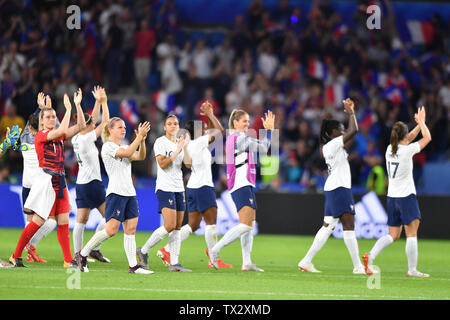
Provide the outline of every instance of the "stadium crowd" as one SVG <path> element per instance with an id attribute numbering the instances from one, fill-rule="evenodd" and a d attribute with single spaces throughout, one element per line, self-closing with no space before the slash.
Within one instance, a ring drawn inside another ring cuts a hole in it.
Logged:
<path id="1" fill-rule="evenodd" d="M 320 124 L 323 118 L 346 119 L 341 101 L 349 95 L 355 102 L 360 129 L 349 150 L 353 184 L 373 188 L 382 194 L 385 189 L 384 156 L 392 126 L 398 119 L 414 127 L 414 112 L 418 106 L 426 106 L 428 123 L 433 139 L 429 147 L 415 157 L 416 179 L 420 179 L 420 168 L 426 161 L 449 159 L 450 73 L 448 24 L 437 13 L 429 23 L 433 31 L 431 39 L 424 44 L 404 43 L 396 28 L 395 15 L 388 1 L 383 1 L 386 17 L 380 30 L 369 30 L 366 25 L 368 1 L 359 1 L 350 24 L 326 1 L 314 1 L 309 13 L 282 0 L 276 10 L 267 10 L 262 0 L 252 0 L 246 12 L 236 16 L 233 25 L 220 26 L 227 30 L 219 41 L 210 39 L 206 30 L 212 26 L 198 27 L 197 33 L 205 36 L 191 37 L 193 28 L 180 21 L 175 1 L 80 0 L 81 29 L 67 28 L 67 4 L 43 3 L 0 0 L 0 108 L 1 112 L 0 133 L 2 140 L 7 127 L 18 123 L 22 128 L 29 116 L 35 111 L 37 94 L 41 91 L 51 96 L 58 114 L 65 112 L 62 103 L 64 93 L 72 94 L 80 87 L 83 91 L 83 110 L 91 109 L 94 101 L 90 92 L 95 84 L 105 85 L 108 95 L 120 93 L 123 88 L 133 88 L 134 93 L 148 96 L 148 103 L 138 106 L 141 120 L 151 120 L 145 109 L 158 110 L 152 94 L 160 90 L 174 97 L 175 105 L 180 106 L 185 120 L 199 117 L 199 106 L 206 98 L 212 103 L 217 116 L 225 125 L 231 110 L 237 106 L 248 112 L 253 119 L 252 126 L 255 130 L 262 129 L 261 116 L 268 107 L 276 114 L 276 128 L 280 129 L 280 151 L 279 163 L 279 174 L 263 181 L 277 191 L 284 182 L 310 186 L 326 177 L 327 171 L 318 147 Z M 2 158 L 0 171 L 2 181 L 8 180 L 8 171 L 21 172 L 20 152 L 10 152 Z M 154 172 L 147 170 L 143 175 L 152 176 Z M 75 163 L 68 160 L 66 165 L 71 168 Z"/>

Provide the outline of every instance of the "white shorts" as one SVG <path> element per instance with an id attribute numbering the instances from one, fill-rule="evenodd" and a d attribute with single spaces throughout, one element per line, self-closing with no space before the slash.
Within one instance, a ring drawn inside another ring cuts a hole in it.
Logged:
<path id="1" fill-rule="evenodd" d="M 52 185 L 52 176 L 46 173 L 40 168 L 34 180 L 27 199 L 24 205 L 25 209 L 31 210 L 45 220 L 49 217 L 52 208 L 56 198 L 56 195 Z"/>

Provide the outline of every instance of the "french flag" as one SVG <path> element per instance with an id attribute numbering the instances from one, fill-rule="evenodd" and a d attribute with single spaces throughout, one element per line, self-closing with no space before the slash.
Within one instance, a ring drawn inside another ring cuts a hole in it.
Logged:
<path id="1" fill-rule="evenodd" d="M 333 31 L 333 34 L 340 38 L 346 34 L 348 30 L 348 28 L 345 24 L 341 23 L 340 23 L 336 26 L 335 27 Z"/>
<path id="2" fill-rule="evenodd" d="M 309 61 L 308 65 L 308 69 L 307 71 L 308 75 L 314 78 L 322 80 L 322 81 L 326 79 L 327 74 L 327 70 L 326 65 L 322 62 L 316 59 L 313 59 Z"/>
<path id="3" fill-rule="evenodd" d="M 119 106 L 119 108 L 123 118 L 125 119 L 125 121 L 131 125 L 135 126 L 139 123 L 139 118 L 137 110 L 136 101 L 133 99 L 124 99 Z"/>
<path id="4" fill-rule="evenodd" d="M 406 101 L 406 95 L 405 91 L 401 88 L 399 87 L 391 86 L 387 88 L 386 88 L 383 93 L 383 97 L 395 105 L 398 105 Z"/>
<path id="5" fill-rule="evenodd" d="M 163 90 L 159 90 L 155 92 L 153 96 L 154 102 L 158 108 L 162 111 L 169 113 L 173 111 L 175 108 L 175 98 L 173 94 L 169 94 Z"/>
<path id="6" fill-rule="evenodd" d="M 409 37 L 410 38 L 406 39 L 415 44 L 430 44 L 433 40 L 435 31 L 433 26 L 431 22 L 425 21 L 412 20 L 408 20 L 406 23 L 407 29 L 409 33 Z"/>
<path id="7" fill-rule="evenodd" d="M 334 84 L 326 87 L 324 93 L 325 91 L 325 99 L 328 105 L 329 104 L 334 106 L 338 106 L 341 105 L 343 100 L 347 97 L 348 97 L 348 85 L 338 84 Z"/>
<path id="8" fill-rule="evenodd" d="M 373 70 L 370 70 L 365 73 L 364 77 L 365 81 L 367 84 L 371 84 L 382 88 L 385 88 L 387 84 L 387 80 L 388 78 L 386 73 Z"/>

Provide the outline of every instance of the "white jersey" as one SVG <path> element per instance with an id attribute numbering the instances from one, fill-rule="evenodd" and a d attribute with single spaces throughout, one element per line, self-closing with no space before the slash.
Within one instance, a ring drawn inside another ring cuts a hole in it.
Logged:
<path id="1" fill-rule="evenodd" d="M 350 167 L 349 163 L 347 159 L 348 155 L 344 147 L 343 135 L 342 135 L 333 139 L 324 145 L 322 150 L 324 158 L 328 168 L 328 176 L 325 183 L 324 187 L 324 191 L 331 191 L 341 187 L 351 189 L 351 174 Z"/>
<path id="2" fill-rule="evenodd" d="M 243 187 L 248 186 L 255 187 L 255 184 L 249 181 L 247 177 L 249 164 L 245 161 L 248 159 L 248 152 L 254 152 L 267 153 L 270 146 L 270 139 L 266 136 L 259 140 L 246 135 L 243 131 L 238 133 L 240 134 L 236 139 L 235 153 L 238 153 L 235 157 L 235 165 L 243 164 L 238 168 L 236 168 L 235 180 L 234 185 L 230 192 L 231 193 Z M 256 154 L 253 155 L 256 164 Z"/>
<path id="3" fill-rule="evenodd" d="M 162 169 L 157 161 L 157 173 L 156 186 L 155 191 L 160 190 L 168 192 L 183 192 L 184 190 L 183 176 L 181 168 L 184 155 L 184 151 L 181 151 L 179 155 L 175 159 L 166 169 Z M 177 150 L 177 144 L 169 140 L 166 136 L 162 136 L 155 140 L 154 147 L 153 146 L 155 157 L 161 155 L 165 157 L 168 157 Z"/>
<path id="4" fill-rule="evenodd" d="M 190 141 L 187 147 L 187 150 L 192 159 L 191 175 L 187 184 L 187 188 L 200 188 L 203 186 L 207 186 L 214 187 L 211 168 L 212 158 L 210 150 L 208 149 L 210 137 L 209 135 L 206 135 Z"/>
<path id="5" fill-rule="evenodd" d="M 86 184 L 94 180 L 102 181 L 100 167 L 100 162 L 98 156 L 98 150 L 95 144 L 95 142 L 97 139 L 96 131 L 94 130 L 84 135 L 78 134 L 73 137 L 71 141 L 73 145 L 73 147 L 77 160 L 79 168 L 76 184 Z"/>
<path id="6" fill-rule="evenodd" d="M 420 152 L 420 146 L 418 142 L 407 145 L 398 145 L 398 149 L 396 155 L 393 155 L 391 150 L 391 145 L 388 146 L 385 154 L 386 164 L 389 180 L 387 197 L 406 197 L 412 194 L 416 194 L 416 191 L 413 176 L 413 161 L 412 159 L 415 154 Z"/>
<path id="7" fill-rule="evenodd" d="M 34 180 L 39 170 L 39 163 L 36 151 L 34 144 L 22 143 L 28 147 L 28 151 L 22 151 L 23 160 L 23 167 L 22 186 L 26 188 L 31 188 Z"/>
<path id="8" fill-rule="evenodd" d="M 131 161 L 127 158 L 116 157 L 117 151 L 121 148 L 127 149 L 129 145 L 123 145 L 119 146 L 112 142 L 107 142 L 102 146 L 101 154 L 104 165 L 109 178 L 108 188 L 107 186 L 106 196 L 112 193 L 123 196 L 136 196 L 136 192 L 132 180 Z"/>

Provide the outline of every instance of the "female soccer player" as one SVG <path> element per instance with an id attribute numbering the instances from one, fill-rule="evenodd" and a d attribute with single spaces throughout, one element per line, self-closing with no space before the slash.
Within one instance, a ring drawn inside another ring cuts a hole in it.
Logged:
<path id="1" fill-rule="evenodd" d="M 164 125 L 165 135 L 156 139 L 154 146 L 154 151 L 157 162 L 156 196 L 157 196 L 159 206 L 158 210 L 162 215 L 165 224 L 154 231 L 142 248 L 138 248 L 139 261 L 146 266 L 148 266 L 148 254 L 149 250 L 163 239 L 169 233 L 168 245 L 170 256 L 170 260 L 169 271 L 191 272 L 191 270 L 183 267 L 179 262 L 180 245 L 181 245 L 180 231 L 185 209 L 185 199 L 183 177 L 181 168 L 183 160 L 187 164 L 184 149 L 190 140 L 182 135 L 177 140 L 177 136 L 179 129 L 179 119 L 174 115 L 169 115 L 166 119 Z"/>
<path id="2" fill-rule="evenodd" d="M 422 106 L 415 115 L 415 120 L 418 125 L 408 134 L 408 127 L 402 122 L 396 122 L 392 129 L 390 140 L 390 144 L 387 148 L 385 155 L 389 182 L 387 197 L 387 206 L 389 234 L 382 237 L 377 241 L 369 254 L 364 254 L 362 258 L 365 266 L 365 270 L 368 275 L 373 273 L 372 265 L 374 260 L 382 250 L 400 238 L 403 225 L 405 229 L 406 238 L 406 254 L 408 262 L 408 268 L 407 277 L 428 277 L 430 276 L 417 270 L 418 251 L 417 238 L 417 233 L 420 222 L 421 216 L 416 196 L 416 192 L 413 177 L 413 163 L 412 159 L 414 155 L 424 149 L 431 140 L 431 134 L 425 123 L 425 108 Z M 420 131 L 422 133 L 422 137 L 418 142 L 412 143 Z"/>
<path id="3" fill-rule="evenodd" d="M 207 246 L 206 253 L 217 243 L 216 227 L 217 215 L 217 208 L 216 195 L 212 178 L 212 173 L 211 169 L 212 159 L 211 153 L 208 148 L 209 144 L 224 133 L 224 130 L 218 119 L 214 115 L 212 106 L 209 102 L 205 102 L 200 106 L 201 116 L 207 116 L 212 126 L 211 130 L 206 131 L 207 125 L 202 121 L 197 122 L 200 126 L 196 128 L 196 121 L 191 120 L 186 124 L 185 128 L 188 132 L 190 137 L 190 141 L 186 149 L 188 161 L 184 164 L 191 169 L 191 173 L 186 190 L 187 207 L 189 215 L 188 223 L 181 228 L 180 233 L 181 242 L 188 238 L 190 234 L 198 229 L 203 216 L 206 224 L 205 231 L 205 238 Z M 170 264 L 170 256 L 167 246 L 157 251 L 158 256 L 162 258 L 164 263 Z M 220 267 L 233 267 L 218 259 L 218 263 Z"/>
<path id="4" fill-rule="evenodd" d="M 324 186 L 325 196 L 325 204 L 324 221 L 323 225 L 316 235 L 312 245 L 304 258 L 299 262 L 298 267 L 300 270 L 308 272 L 319 272 L 311 262 L 316 253 L 321 249 L 331 234 L 339 219 L 343 226 L 343 233 L 344 241 L 350 254 L 354 267 L 353 274 L 364 274 L 364 268 L 359 258 L 358 246 L 354 230 L 354 217 L 355 213 L 353 196 L 351 190 L 351 178 L 350 167 L 347 158 L 348 155 L 344 147 L 347 142 L 354 137 L 358 130 L 358 126 L 354 110 L 354 102 L 348 98 L 344 101 L 344 110 L 349 116 L 349 127 L 347 131 L 344 131 L 344 127 L 339 121 L 333 120 L 323 120 L 320 135 L 320 143 L 323 144 L 322 150 L 323 156 L 328 167 L 328 176 Z"/>
<path id="5" fill-rule="evenodd" d="M 108 187 L 106 193 L 105 213 L 106 225 L 104 229 L 94 234 L 82 250 L 75 254 L 79 268 L 83 272 L 89 272 L 88 267 L 87 258 L 92 250 L 117 233 L 122 222 L 124 232 L 124 247 L 129 265 L 129 273 L 144 274 L 152 274 L 154 271 L 147 270 L 137 263 L 135 235 L 138 221 L 139 211 L 135 188 L 132 179 L 131 165 L 132 161 L 141 161 L 145 159 L 146 155 L 146 149 L 145 140 L 150 129 L 150 124 L 146 122 L 139 124 L 137 132 L 135 129 L 136 139 L 129 145 L 120 145 L 126 134 L 126 127 L 124 121 L 117 117 L 110 119 L 104 127 L 102 133 L 103 146 L 101 154 L 109 180 Z"/>
<path id="6" fill-rule="evenodd" d="M 267 130 L 267 135 L 261 140 L 254 139 L 246 135 L 250 124 L 250 119 L 248 114 L 242 110 L 234 109 L 229 117 L 229 128 L 233 132 L 227 137 L 226 144 L 226 164 L 228 189 L 236 206 L 241 223 L 227 231 L 222 238 L 209 252 L 209 258 L 212 265 L 215 269 L 219 269 L 218 256 L 222 249 L 241 236 L 241 241 L 243 260 L 242 271 L 257 271 L 262 272 L 265 271 L 251 262 L 251 254 L 253 242 L 253 230 L 255 222 L 257 205 L 254 190 L 256 178 L 256 171 L 253 153 L 258 150 L 266 152 L 269 148 L 272 130 L 274 130 L 275 115 L 270 111 L 265 114 L 265 118 L 262 118 L 263 127 Z"/>
<path id="7" fill-rule="evenodd" d="M 64 268 L 74 267 L 76 264 L 71 255 L 69 229 L 68 227 L 70 207 L 68 190 L 66 185 L 64 169 L 64 140 L 71 138 L 86 127 L 81 106 L 82 93 L 80 88 L 74 95 L 74 102 L 76 106 L 77 114 L 77 123 L 73 126 L 69 127 L 71 112 L 72 108 L 68 95 L 64 94 L 64 104 L 66 111 L 60 125 L 56 130 L 56 113 L 54 109 L 48 108 L 43 108 L 40 113 L 39 117 L 41 130 L 35 135 L 35 145 L 39 163 L 40 170 L 33 182 L 30 192 L 24 207 L 33 211 L 33 216 L 32 220 L 24 229 L 18 243 L 15 251 L 10 258 L 10 262 L 16 267 L 24 267 L 21 257 L 23 249 L 37 231 L 45 222 L 50 215 L 55 215 L 57 223 L 57 236 L 63 252 L 64 258 Z"/>
<path id="8" fill-rule="evenodd" d="M 74 252 L 76 253 L 82 249 L 83 245 L 83 233 L 90 214 L 91 209 L 97 208 L 103 217 L 105 217 L 105 189 L 102 182 L 98 152 L 95 142 L 102 132 L 102 129 L 109 119 L 109 113 L 106 94 L 103 88 L 96 86 L 92 92 L 96 100 L 92 114 L 85 113 L 86 128 L 72 138 L 72 143 L 79 167 L 76 185 L 77 220 L 73 232 Z M 90 251 L 90 257 L 102 262 L 110 262 L 110 259 L 104 257 L 100 250 L 100 246 Z M 104 229 L 106 223 L 103 218 L 98 225 L 96 231 L 98 232 Z M 102 120 L 100 124 L 96 126 L 100 111 L 100 105 L 102 112 Z"/>

